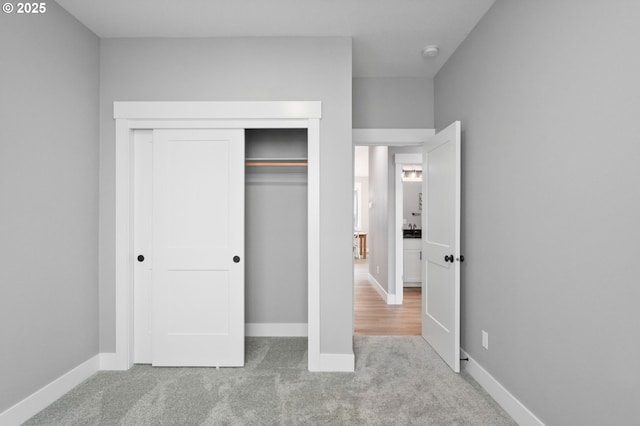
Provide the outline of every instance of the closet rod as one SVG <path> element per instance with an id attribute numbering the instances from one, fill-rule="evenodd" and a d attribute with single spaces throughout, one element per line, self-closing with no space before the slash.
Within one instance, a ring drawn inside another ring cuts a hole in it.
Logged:
<path id="1" fill-rule="evenodd" d="M 307 167 L 307 161 L 289 161 L 283 162 L 271 161 L 267 162 L 263 161 L 262 162 L 246 161 L 244 166 L 251 167 Z"/>
<path id="2" fill-rule="evenodd" d="M 306 158 L 280 158 L 271 157 L 267 158 L 246 158 L 245 165 L 251 167 L 306 167 L 308 163 Z"/>

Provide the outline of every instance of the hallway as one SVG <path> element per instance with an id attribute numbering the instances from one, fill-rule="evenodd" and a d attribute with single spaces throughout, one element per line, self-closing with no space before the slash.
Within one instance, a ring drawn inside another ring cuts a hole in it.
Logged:
<path id="1" fill-rule="evenodd" d="M 354 335 L 402 336 L 421 335 L 421 321 L 420 317 L 421 307 L 421 288 L 404 288 L 404 305 L 387 305 L 370 281 L 368 275 L 368 265 L 366 260 L 355 260 L 354 269 Z"/>

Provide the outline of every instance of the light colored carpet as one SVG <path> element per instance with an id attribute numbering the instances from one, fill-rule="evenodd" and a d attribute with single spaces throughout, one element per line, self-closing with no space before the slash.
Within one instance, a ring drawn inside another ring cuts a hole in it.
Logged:
<path id="1" fill-rule="evenodd" d="M 356 336 L 354 341 L 356 360 L 356 373 L 311 373 L 307 371 L 307 338 L 246 338 L 246 367 L 221 369 L 203 368 L 157 368 L 141 365 L 124 372 L 99 372 L 28 421 L 27 425 L 320 425 L 514 425 L 513 421 L 467 373 L 454 374 L 421 337 Z"/>

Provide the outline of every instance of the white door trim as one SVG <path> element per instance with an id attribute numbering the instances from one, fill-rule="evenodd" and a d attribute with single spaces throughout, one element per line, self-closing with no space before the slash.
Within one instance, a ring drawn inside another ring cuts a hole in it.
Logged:
<path id="1" fill-rule="evenodd" d="M 379 128 L 377 129 L 352 129 L 352 146 L 361 145 L 373 146 L 377 145 L 394 146 L 425 146 L 435 134 L 435 129 L 387 129 Z M 397 221 L 390 217 L 388 220 L 388 229 L 395 238 L 389 239 L 388 253 L 394 253 L 395 259 L 390 261 L 388 281 L 396 291 L 396 292 L 387 299 L 388 304 L 402 304 L 403 295 L 402 290 L 402 281 L 401 277 L 403 265 L 402 262 L 402 225 L 398 228 L 396 224 Z M 400 216 L 400 224 L 402 224 L 402 211 L 399 216 L 397 212 L 398 207 L 396 199 L 395 217 Z M 400 286 L 401 292 L 398 293 L 398 286 Z M 398 294 L 401 295 L 398 301 Z"/>
<path id="2" fill-rule="evenodd" d="M 400 129 L 372 128 L 370 129 L 352 129 L 352 133 L 353 145 L 376 145 L 399 146 L 421 146 L 433 136 L 435 135 L 435 129 Z"/>
<path id="3" fill-rule="evenodd" d="M 114 102 L 114 118 L 116 122 L 115 161 L 115 275 L 116 343 L 115 360 L 110 365 L 113 369 L 128 370 L 133 364 L 134 335 L 133 330 L 133 220 L 132 207 L 133 147 L 132 140 L 133 130 L 156 128 L 293 128 L 308 128 L 308 365 L 310 371 L 318 371 L 323 368 L 320 364 L 320 268 L 319 259 L 320 223 L 319 158 L 321 102 L 288 102 Z"/>
<path id="4" fill-rule="evenodd" d="M 403 287 L 404 249 L 403 226 L 403 195 L 402 172 L 402 166 L 410 164 L 422 164 L 422 154 L 395 154 L 395 170 L 394 174 L 395 186 L 395 224 L 394 228 L 395 246 L 395 304 L 403 304 Z"/>

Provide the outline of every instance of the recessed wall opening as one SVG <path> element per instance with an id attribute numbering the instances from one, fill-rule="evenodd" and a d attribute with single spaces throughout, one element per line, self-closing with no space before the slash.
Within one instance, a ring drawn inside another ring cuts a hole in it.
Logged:
<path id="1" fill-rule="evenodd" d="M 354 146 L 354 210 L 353 214 L 354 232 L 353 248 L 354 266 L 354 334 L 365 335 L 420 335 L 422 295 L 421 282 L 421 175 L 421 155 L 422 147 L 414 145 L 397 145 L 377 144 L 373 145 Z M 416 162 L 407 163 L 407 156 Z"/>
<path id="2" fill-rule="evenodd" d="M 310 371 L 353 371 L 353 356 L 344 356 L 338 364 L 333 354 L 320 354 L 319 221 L 320 202 L 319 183 L 319 159 L 321 102 L 291 102 L 114 102 L 114 116 L 116 123 L 116 220 L 115 226 L 116 292 L 116 352 L 103 356 L 102 362 L 111 369 L 129 369 L 135 361 L 134 298 L 134 188 L 135 177 L 134 134 L 140 130 L 150 130 L 163 136 L 162 166 L 169 158 L 171 167 L 182 167 L 182 172 L 172 174 L 182 181 L 190 179 L 189 183 L 181 186 L 190 200 L 199 203 L 200 198 L 194 191 L 204 185 L 217 185 L 216 194 L 220 199 L 234 198 L 233 204 L 224 202 L 228 212 L 219 217 L 227 218 L 242 217 L 242 221 L 234 221 L 225 226 L 216 226 L 218 230 L 225 229 L 234 234 L 233 246 L 215 244 L 191 245 L 195 250 L 200 247 L 217 250 L 222 256 L 216 257 L 230 267 L 234 274 L 242 272 L 241 287 L 226 285 L 228 289 L 241 288 L 244 293 L 244 217 L 244 198 L 246 157 L 234 147 L 244 146 L 245 129 L 305 129 L 307 136 L 307 325 L 308 367 Z M 245 328 L 245 294 L 241 295 L 225 312 L 236 313 L 233 317 L 233 329 Z M 199 167 L 193 173 L 188 163 L 178 161 L 171 155 L 167 155 L 167 142 L 173 150 L 181 150 L 190 155 Z M 200 155 L 194 156 L 194 149 L 205 154 L 215 163 L 220 163 L 221 169 L 208 170 Z M 196 338 L 214 340 L 231 334 L 200 334 Z M 234 177 L 225 175 L 222 158 L 227 158 Z M 234 342 L 242 342 L 246 331 L 233 331 Z M 214 200 L 218 197 L 212 192 L 205 201 L 211 205 L 221 205 Z M 181 354 L 192 354 L 181 345 L 172 347 Z M 175 141 L 191 140 L 192 144 L 184 149 Z M 158 192 L 159 206 L 168 205 L 164 200 L 163 192 Z M 206 365 L 199 362 L 187 363 L 176 361 L 172 365 Z M 231 347 L 227 345 L 210 345 L 213 351 Z M 183 258 L 187 260 L 211 259 L 205 256 Z M 236 365 L 225 361 L 215 364 L 208 358 L 211 365 Z M 173 231 L 161 222 L 165 233 Z M 172 190 L 181 199 L 185 197 L 178 191 Z M 239 346 L 234 343 L 234 354 L 238 353 Z M 228 185 L 227 190 L 221 189 L 221 185 Z M 201 221 L 208 217 L 199 214 Z M 206 180 L 199 180 L 201 174 Z M 164 271 L 168 270 L 164 261 Z M 227 234 L 221 231 L 217 235 Z"/>
<path id="3" fill-rule="evenodd" d="M 308 289 L 308 255 L 307 251 L 308 218 L 307 129 L 245 129 L 245 155 L 246 159 L 245 176 L 245 317 L 247 335 L 273 335 L 306 336 L 308 317 L 307 307 Z"/>

